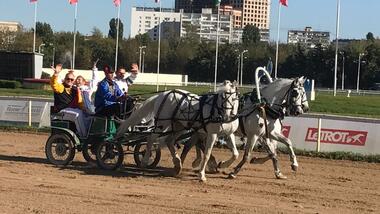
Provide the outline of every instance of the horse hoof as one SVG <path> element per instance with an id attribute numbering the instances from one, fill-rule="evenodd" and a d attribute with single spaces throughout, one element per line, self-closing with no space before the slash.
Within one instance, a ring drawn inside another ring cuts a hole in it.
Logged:
<path id="1" fill-rule="evenodd" d="M 231 173 L 228 175 L 228 179 L 235 179 L 236 177 L 237 176 L 233 173 Z"/>
<path id="2" fill-rule="evenodd" d="M 281 173 L 279 173 L 275 175 L 277 179 L 286 179 L 288 178 Z"/>
<path id="3" fill-rule="evenodd" d="M 223 168 L 222 166 L 224 162 L 225 161 L 221 161 L 217 164 L 217 168 L 220 168 L 218 169 Z"/>
<path id="4" fill-rule="evenodd" d="M 199 167 L 200 163 L 201 163 L 201 159 L 197 159 L 192 162 L 192 167 L 195 168 Z"/>
<path id="5" fill-rule="evenodd" d="M 202 183 L 206 183 L 207 180 L 206 177 L 200 177 L 199 182 Z"/>
<path id="6" fill-rule="evenodd" d="M 292 164 L 291 167 L 292 170 L 296 172 L 298 169 L 298 165 L 296 165 Z"/>
<path id="7" fill-rule="evenodd" d="M 257 159 L 257 157 L 253 157 L 250 162 L 250 164 L 256 164 L 257 162 L 258 157 Z"/>

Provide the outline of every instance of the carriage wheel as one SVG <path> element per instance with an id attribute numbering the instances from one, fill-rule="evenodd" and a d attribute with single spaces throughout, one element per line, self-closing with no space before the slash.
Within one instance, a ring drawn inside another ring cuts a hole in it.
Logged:
<path id="1" fill-rule="evenodd" d="M 73 143 L 67 134 L 61 133 L 57 134 L 54 134 L 50 136 L 46 143 L 45 149 L 45 153 L 47 158 L 49 162 L 55 165 L 64 166 L 70 164 L 74 158 L 75 154 L 75 148 Z"/>
<path id="2" fill-rule="evenodd" d="M 155 168 L 159 162 L 161 157 L 161 152 L 160 147 L 158 144 L 154 144 L 152 149 L 151 154 L 149 158 L 147 168 Z M 140 143 L 136 145 L 134 149 L 134 160 L 136 164 L 138 167 L 142 167 L 142 160 L 146 152 L 146 147 L 147 143 Z"/>
<path id="3" fill-rule="evenodd" d="M 100 168 L 108 170 L 114 170 L 118 168 L 122 165 L 124 158 L 124 153 L 122 145 L 120 143 L 112 142 L 104 141 L 106 142 L 102 142 L 97 146 L 96 159 L 97 164 Z"/>
<path id="4" fill-rule="evenodd" d="M 96 157 L 97 147 L 98 143 L 94 143 L 88 144 L 90 143 L 85 142 L 82 147 L 82 153 L 85 160 L 90 163 L 96 163 Z"/>

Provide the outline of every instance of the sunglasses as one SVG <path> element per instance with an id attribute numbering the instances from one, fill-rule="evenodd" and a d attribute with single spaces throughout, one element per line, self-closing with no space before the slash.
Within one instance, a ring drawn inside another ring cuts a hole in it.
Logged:
<path id="1" fill-rule="evenodd" d="M 74 79 L 72 78 L 65 78 L 65 80 L 74 81 Z"/>

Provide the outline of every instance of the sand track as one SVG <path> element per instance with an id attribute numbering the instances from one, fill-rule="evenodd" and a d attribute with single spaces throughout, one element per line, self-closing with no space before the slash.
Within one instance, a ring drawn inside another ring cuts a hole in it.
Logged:
<path id="1" fill-rule="evenodd" d="M 159 169 L 150 171 L 143 171 L 133 167 L 132 157 L 128 156 L 125 161 L 127 165 L 121 170 L 114 172 L 99 170 L 85 163 L 78 152 L 73 165 L 63 168 L 59 168 L 47 163 L 44 153 L 44 145 L 48 136 L 35 134 L 0 132 L 0 213 L 156 213 L 277 213 L 380 213 L 380 164 L 345 161 L 335 161 L 313 158 L 299 157 L 300 168 L 297 174 L 291 172 L 289 158 L 284 155 L 279 156 L 282 172 L 288 176 L 288 180 L 275 180 L 271 162 L 261 165 L 246 165 L 235 180 L 228 180 L 223 173 L 208 175 L 208 182 L 204 184 L 198 182 L 196 174 L 191 170 L 192 151 L 184 166 L 184 171 L 178 179 L 169 176 L 172 166 L 170 158 L 166 148 L 163 153 Z M 227 159 L 231 153 L 225 150 L 216 150 L 212 153 L 219 159 Z M 254 155 L 263 155 L 258 152 Z"/>

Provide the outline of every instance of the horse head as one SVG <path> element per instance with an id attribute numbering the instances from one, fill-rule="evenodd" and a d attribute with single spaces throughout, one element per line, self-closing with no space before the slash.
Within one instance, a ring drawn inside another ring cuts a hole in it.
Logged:
<path id="1" fill-rule="evenodd" d="M 297 116 L 306 112 L 310 109 L 308 104 L 307 97 L 304 87 L 304 83 L 306 79 L 307 78 L 301 77 L 300 78 L 296 78 L 292 83 L 290 88 L 289 89 L 286 101 L 287 109 L 288 113 L 293 116 Z"/>
<path id="2" fill-rule="evenodd" d="M 238 92 L 238 86 L 237 88 L 238 83 L 236 81 L 232 82 L 228 81 L 230 80 L 225 80 L 220 87 L 219 86 L 217 92 L 218 96 L 222 99 L 218 99 L 218 105 L 224 112 L 225 116 L 233 116 L 237 114 L 239 101 Z"/>

